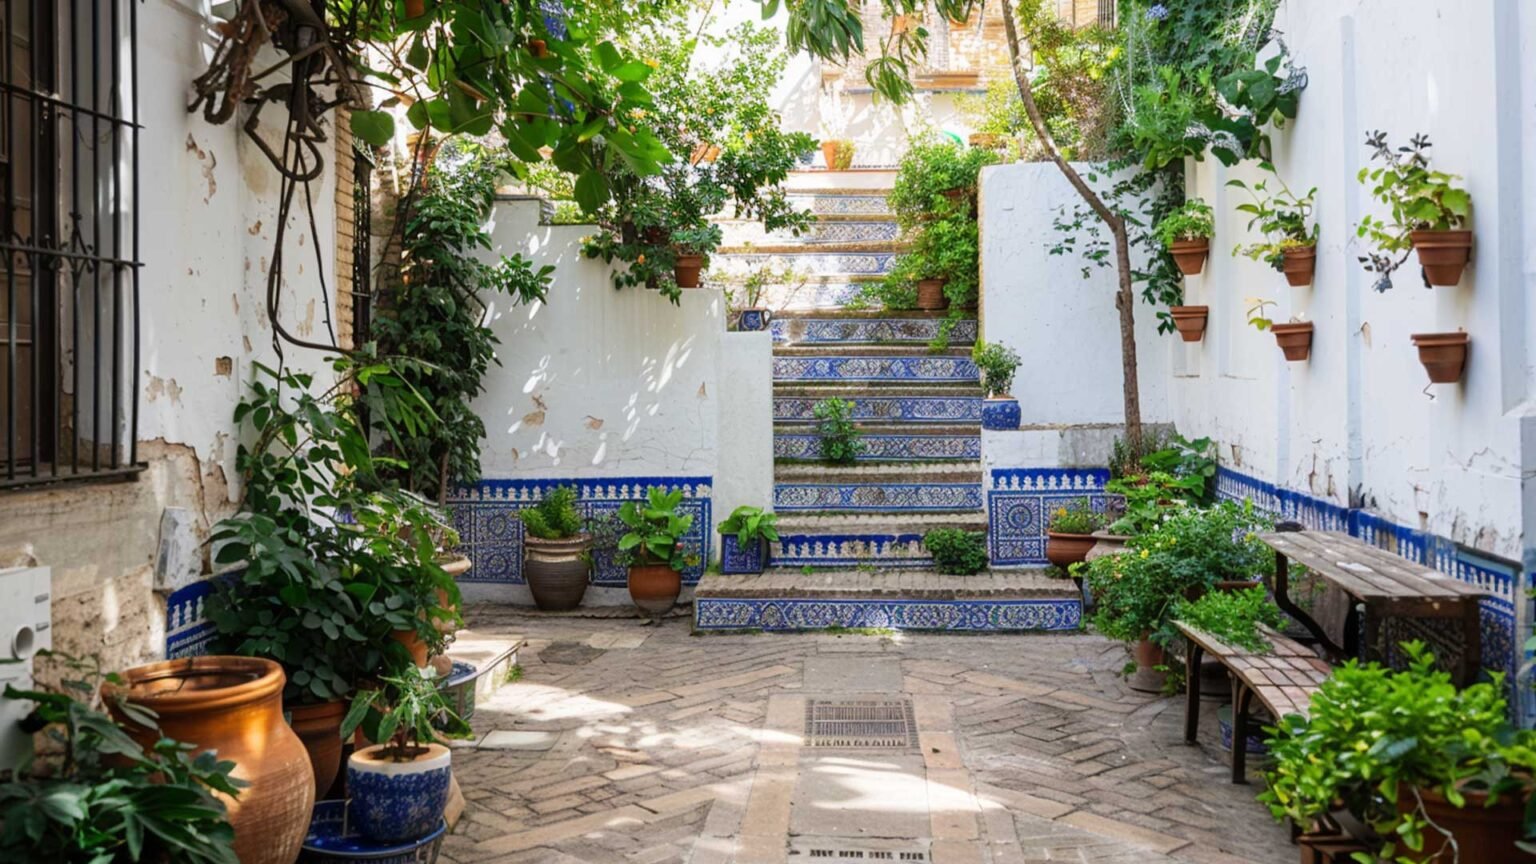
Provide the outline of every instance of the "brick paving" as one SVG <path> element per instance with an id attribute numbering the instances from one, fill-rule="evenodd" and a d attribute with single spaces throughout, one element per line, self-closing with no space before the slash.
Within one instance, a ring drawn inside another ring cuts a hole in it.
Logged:
<path id="1" fill-rule="evenodd" d="M 541 617 L 481 606 L 465 616 L 478 633 L 524 636 L 523 677 L 480 705 L 473 721 L 479 739 L 456 746 L 453 764 L 467 802 L 464 818 L 442 846 L 442 861 L 616 864 L 796 862 L 845 850 L 917 851 L 936 864 L 1033 864 L 1037 862 L 1292 862 L 1299 853 L 1253 797 L 1255 786 L 1230 786 L 1213 715 L 1205 718 L 1201 747 L 1182 745 L 1182 702 L 1129 691 L 1117 674 L 1126 659 L 1122 647 L 1089 634 L 969 636 L 906 633 L 894 637 L 820 634 L 691 635 L 686 618 L 643 627 L 638 621 Z M 837 696 L 912 699 L 920 746 L 914 751 L 821 751 L 802 746 L 807 698 Z M 846 680 L 863 692 L 808 691 L 809 684 Z M 545 736 L 484 737 L 493 731 L 548 732 Z"/>

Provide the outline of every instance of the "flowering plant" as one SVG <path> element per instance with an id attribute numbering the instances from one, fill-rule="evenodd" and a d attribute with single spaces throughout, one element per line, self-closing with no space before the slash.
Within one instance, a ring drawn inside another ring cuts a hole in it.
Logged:
<path id="1" fill-rule="evenodd" d="M 1063 534 L 1092 534 L 1104 525 L 1104 515 L 1092 509 L 1087 499 L 1079 498 L 1055 509 L 1051 514 L 1048 524 L 1048 531 Z"/>

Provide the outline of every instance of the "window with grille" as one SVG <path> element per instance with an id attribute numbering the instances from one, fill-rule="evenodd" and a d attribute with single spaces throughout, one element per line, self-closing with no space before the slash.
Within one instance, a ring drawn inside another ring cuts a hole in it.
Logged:
<path id="1" fill-rule="evenodd" d="M 0 237 L 0 488 L 129 473 L 137 470 L 139 274 L 137 72 L 137 6 L 133 0 L 0 0 L 0 198 L 5 202 Z"/>

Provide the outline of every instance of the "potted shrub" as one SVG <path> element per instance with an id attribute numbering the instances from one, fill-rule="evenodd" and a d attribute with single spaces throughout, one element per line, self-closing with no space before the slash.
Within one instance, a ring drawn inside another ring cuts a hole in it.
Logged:
<path id="1" fill-rule="evenodd" d="M 350 819 L 360 834 L 378 844 L 403 843 L 423 836 L 439 828 L 448 801 L 451 778 L 451 752 L 441 741 L 439 727 L 451 734 L 466 734 L 469 728 L 449 707 L 431 671 L 404 666 L 397 674 L 382 677 L 383 687 L 357 693 L 342 726 L 343 737 L 361 729 L 368 740 L 383 742 L 354 751 L 347 761 L 347 783 Z"/>
<path id="2" fill-rule="evenodd" d="M 679 288 L 699 288 L 701 280 L 701 273 L 707 262 L 707 256 L 719 246 L 722 238 L 720 226 L 708 223 L 672 230 L 671 237 L 673 256 L 673 278 Z"/>
<path id="3" fill-rule="evenodd" d="M 919 230 L 923 223 L 947 215 L 969 216 L 982 168 L 997 161 L 997 154 L 985 149 L 965 148 L 952 141 L 929 137 L 914 142 L 902 156 L 887 202 L 903 231 Z"/>
<path id="4" fill-rule="evenodd" d="M 757 507 L 744 505 L 735 509 L 730 516 L 718 527 L 722 538 L 721 572 L 729 574 L 761 574 L 769 562 L 772 550 L 771 544 L 779 540 L 774 513 Z"/>
<path id="5" fill-rule="evenodd" d="M 1176 328 L 1184 342 L 1198 342 L 1202 340 L 1208 322 L 1209 307 L 1204 305 L 1198 306 L 1170 306 L 1170 313 Z"/>
<path id="6" fill-rule="evenodd" d="M 1427 333 L 1413 334 L 1410 338 L 1418 350 L 1419 358 L 1427 373 L 1431 383 L 1455 383 L 1461 379 L 1471 339 L 1465 331 L 1448 333 Z"/>
<path id="7" fill-rule="evenodd" d="M 1154 233 L 1158 240 L 1167 248 L 1181 272 L 1187 276 L 1201 274 L 1209 249 L 1209 241 L 1214 235 L 1214 214 L 1210 206 L 1198 199 L 1191 199 L 1167 215 L 1155 226 Z"/>
<path id="8" fill-rule="evenodd" d="M 285 678 L 280 664 L 264 658 L 214 655 L 164 661 L 128 669 L 119 679 L 102 684 L 102 698 L 118 723 L 143 748 L 138 755 L 161 752 L 162 737 L 186 743 L 183 756 L 205 772 L 222 765 L 224 774 L 244 787 L 236 797 L 229 788 L 209 787 L 222 795 L 233 835 L 232 849 L 242 864 L 288 864 L 298 856 L 316 794 L 314 774 L 304 745 L 284 720 L 282 700 Z"/>
<path id="9" fill-rule="evenodd" d="M 1388 219 L 1364 216 L 1357 229 L 1358 236 L 1368 239 L 1378 251 L 1361 258 L 1368 271 L 1380 274 L 1377 290 L 1391 288 L 1390 274 L 1404 262 L 1410 249 L 1417 252 L 1427 286 L 1456 286 L 1470 257 L 1472 233 L 1462 227 L 1470 216 L 1470 195 L 1456 183 L 1460 177 L 1431 169 L 1427 153 L 1432 144 L 1426 135 L 1415 135 L 1408 146 L 1393 149 L 1382 131 L 1368 133 L 1366 144 L 1373 149 L 1372 160 L 1382 164 L 1361 169 L 1358 180 L 1370 184 L 1372 196 L 1390 209 Z"/>
<path id="10" fill-rule="evenodd" d="M 533 507 L 520 511 L 519 518 L 525 529 L 524 543 L 525 557 L 523 573 L 538 609 L 548 611 L 566 611 L 578 607 L 587 589 L 590 565 L 591 535 L 583 530 L 583 520 L 577 509 L 577 493 L 574 487 L 558 486 L 546 492 L 543 499 Z"/>
<path id="11" fill-rule="evenodd" d="M 1536 765 L 1536 732 L 1510 727 L 1503 683 L 1476 683 L 1459 690 L 1419 641 L 1401 644 L 1408 666 L 1400 672 L 1350 659 L 1312 695 L 1309 716 L 1280 717 L 1269 743 L 1272 761 L 1265 773 L 1267 788 L 1258 796 L 1277 819 L 1289 819 L 1304 829 L 1340 808 L 1375 830 L 1375 837 L 1357 838 L 1369 843 L 1374 860 L 1400 862 L 1510 862 L 1531 860 L 1530 852 L 1516 847 L 1524 835 L 1525 803 L 1530 796 Z"/>
<path id="12" fill-rule="evenodd" d="M 973 575 L 987 568 L 989 562 L 985 533 L 956 528 L 938 528 L 927 531 L 923 538 L 923 545 L 933 559 L 935 570 L 944 575 Z"/>
<path id="13" fill-rule="evenodd" d="M 978 340 L 973 348 L 972 357 L 979 371 L 983 388 L 987 394 L 983 405 L 982 416 L 983 428 L 991 430 L 1017 430 L 1021 421 L 1021 413 L 1018 401 L 1010 393 L 1015 374 L 1021 360 L 1016 351 L 999 343 Z"/>
<path id="14" fill-rule="evenodd" d="M 644 502 L 625 501 L 617 514 L 628 530 L 619 540 L 618 549 L 628 560 L 628 590 L 635 605 L 648 615 L 658 617 L 671 610 L 681 590 L 681 571 L 698 562 L 697 555 L 687 550 L 683 541 L 692 526 L 693 515 L 676 512 L 684 494 L 680 489 L 669 493 L 658 487 L 649 487 Z"/>
<path id="15" fill-rule="evenodd" d="M 1082 497 L 1059 507 L 1050 514 L 1047 529 L 1047 541 L 1046 558 L 1057 567 L 1068 568 L 1073 564 L 1085 561 L 1089 552 L 1097 542 L 1092 535 L 1104 525 L 1103 516 L 1091 508 L 1087 499 Z"/>
<path id="16" fill-rule="evenodd" d="M 69 660 L 71 673 L 86 677 L 68 680 L 58 689 L 19 690 L 6 685 L 3 698 L 33 703 L 19 725 L 46 736 L 54 746 L 40 753 L 31 752 L 35 736 L 22 736 L 18 764 L 0 786 L 0 861 L 128 861 L 131 849 L 144 862 L 178 861 L 196 864 L 289 863 L 298 855 L 305 821 L 299 817 L 268 836 L 249 826 L 238 835 L 231 825 L 226 802 L 240 802 L 242 793 L 258 791 L 236 776 L 236 763 L 160 732 L 154 717 L 132 703 L 119 707 L 120 720 L 102 713 L 98 699 L 100 676 L 95 666 Z M 302 804 L 305 784 L 295 791 L 295 803 Z"/>
<path id="17" fill-rule="evenodd" d="M 1299 287 L 1311 284 L 1315 272 L 1316 244 L 1321 229 L 1313 217 L 1317 190 L 1315 186 L 1302 196 L 1295 195 L 1277 174 L 1272 179 L 1279 187 L 1271 193 L 1268 179 L 1249 185 L 1240 180 L 1230 180 L 1227 185 L 1247 191 L 1251 201 L 1237 206 L 1238 211 L 1251 215 L 1247 228 L 1251 232 L 1256 226 L 1265 237 L 1265 242 L 1236 247 L 1233 254 L 1242 254 L 1256 261 L 1262 261 L 1284 274 L 1290 286 Z"/>
<path id="18" fill-rule="evenodd" d="M 862 433 L 853 422 L 854 402 L 836 397 L 830 397 L 817 402 L 813 407 L 813 414 L 817 421 L 817 432 L 820 439 L 820 457 L 832 464 L 853 464 L 865 449 L 865 444 L 861 441 Z"/>

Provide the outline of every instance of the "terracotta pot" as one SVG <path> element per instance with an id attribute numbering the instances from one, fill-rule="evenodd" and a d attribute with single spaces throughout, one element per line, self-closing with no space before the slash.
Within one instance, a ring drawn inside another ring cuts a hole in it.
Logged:
<path id="1" fill-rule="evenodd" d="M 340 700 L 332 700 L 327 702 L 291 706 L 289 724 L 302 743 L 308 755 L 315 779 L 316 800 L 322 800 L 334 782 L 339 770 L 343 744 L 339 729 L 348 709 L 348 703 Z"/>
<path id="2" fill-rule="evenodd" d="M 677 253 L 674 264 L 674 280 L 680 288 L 694 289 L 700 286 L 701 274 L 704 264 L 703 255 L 683 253 Z"/>
<path id="3" fill-rule="evenodd" d="M 963 186 L 944 190 L 941 194 L 956 207 L 961 207 L 966 206 L 970 195 L 970 190 Z"/>
<path id="4" fill-rule="evenodd" d="M 1302 287 L 1312 284 L 1315 271 L 1316 257 L 1316 245 L 1286 247 L 1282 251 L 1282 270 L 1290 287 Z"/>
<path id="5" fill-rule="evenodd" d="M 648 615 L 658 617 L 673 609 L 681 589 L 681 575 L 666 564 L 631 565 L 628 570 L 628 590 L 635 605 Z"/>
<path id="6" fill-rule="evenodd" d="M 1309 358 L 1314 326 L 1312 322 L 1295 323 L 1273 324 L 1271 329 L 1287 361 L 1304 361 Z"/>
<path id="7" fill-rule="evenodd" d="M 1449 333 L 1427 333 L 1413 334 L 1410 339 L 1418 349 L 1420 362 L 1427 371 L 1431 383 L 1455 383 L 1461 379 L 1470 343 L 1469 334 L 1460 331 Z"/>
<path id="8" fill-rule="evenodd" d="M 916 307 L 920 310 L 933 311 L 946 309 L 949 305 L 949 300 L 943 290 L 946 283 L 945 279 L 923 279 L 918 282 Z"/>
<path id="9" fill-rule="evenodd" d="M 103 688 L 108 708 L 140 744 L 149 747 L 162 735 L 196 746 L 196 752 L 213 749 L 220 759 L 235 761 L 234 776 L 250 783 L 236 799 L 223 798 L 235 833 L 233 850 L 242 864 L 293 864 L 306 834 L 315 797 L 315 776 L 303 743 L 283 719 L 282 698 L 285 676 L 279 664 L 263 658 L 231 656 L 201 656 L 137 666 L 123 673 L 124 685 L 107 684 Z M 121 718 L 116 705 L 120 697 L 159 714 L 160 733 Z"/>
<path id="10" fill-rule="evenodd" d="M 542 39 L 531 39 L 527 42 L 530 53 L 536 58 L 545 58 L 549 54 L 546 41 Z"/>
<path id="11" fill-rule="evenodd" d="M 1174 258 L 1176 264 L 1182 273 L 1187 276 L 1199 275 L 1202 271 L 1209 249 L 1209 238 L 1201 238 L 1193 240 L 1182 240 L 1173 242 L 1168 248 Z"/>
<path id="12" fill-rule="evenodd" d="M 1410 236 L 1429 285 L 1442 286 L 1454 286 L 1459 284 L 1464 269 L 1469 260 L 1473 233 L 1469 230 L 1446 230 L 1442 231 L 1412 231 Z"/>
<path id="13" fill-rule="evenodd" d="M 407 18 L 415 18 L 420 17 L 425 14 L 426 8 L 426 4 L 425 0 L 406 0 L 404 5 Z"/>
<path id="14" fill-rule="evenodd" d="M 591 565 L 587 554 L 591 547 L 591 536 L 583 533 L 567 539 L 544 539 L 528 536 L 524 539 L 525 557 L 524 575 L 537 607 L 545 611 L 567 611 L 578 607 L 588 587 Z"/>
<path id="15" fill-rule="evenodd" d="M 1092 561 L 1101 556 L 1124 553 L 1128 548 L 1128 542 L 1132 537 L 1125 535 L 1115 535 L 1102 530 L 1089 535 L 1095 540 L 1095 544 L 1085 557 L 1085 561 Z"/>
<path id="16" fill-rule="evenodd" d="M 994 149 L 1000 145 L 1000 136 L 995 133 L 971 133 L 968 138 L 969 145 L 973 147 L 985 149 Z"/>
<path id="17" fill-rule="evenodd" d="M 416 630 L 395 630 L 390 634 L 392 639 L 405 647 L 409 653 L 414 664 L 419 668 L 425 668 L 429 659 L 429 647 Z"/>
<path id="18" fill-rule="evenodd" d="M 1075 563 L 1083 562 L 1098 541 L 1090 534 L 1073 534 L 1047 531 L 1048 539 L 1046 555 L 1051 563 L 1064 569 Z"/>
<path id="19" fill-rule="evenodd" d="M 1411 812 L 1422 798 L 1424 814 L 1433 824 L 1450 833 L 1457 843 L 1453 849 L 1442 834 L 1431 827 L 1424 831 L 1424 854 L 1437 853 L 1424 860 L 1433 864 L 1450 864 L 1458 860 L 1464 864 L 1472 862 L 1502 862 L 1533 861 L 1536 857 L 1517 848 L 1515 844 L 1523 839 L 1522 827 L 1524 804 L 1519 798 L 1505 797 L 1491 807 L 1487 807 L 1488 793 L 1464 789 L 1465 807 L 1458 808 L 1450 804 L 1438 790 L 1419 788 L 1416 797 L 1412 787 L 1402 783 L 1398 791 L 1398 809 L 1400 813 Z"/>
<path id="20" fill-rule="evenodd" d="M 1170 311 L 1177 329 L 1184 342 L 1200 342 L 1207 325 L 1209 306 L 1172 306 Z"/>
<path id="21" fill-rule="evenodd" d="M 1166 664 L 1166 653 L 1164 649 L 1144 637 L 1131 645 L 1131 652 L 1137 668 L 1128 680 L 1127 685 L 1133 689 L 1143 692 L 1163 692 L 1167 679 L 1167 673 L 1159 671 L 1154 667 Z"/>
<path id="22" fill-rule="evenodd" d="M 834 140 L 823 140 L 820 145 L 823 154 L 826 167 L 829 170 L 836 170 L 836 166 L 838 145 L 838 141 Z"/>

